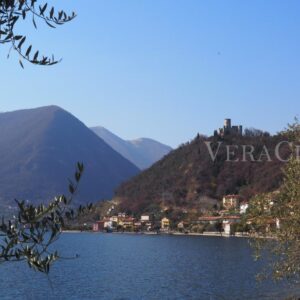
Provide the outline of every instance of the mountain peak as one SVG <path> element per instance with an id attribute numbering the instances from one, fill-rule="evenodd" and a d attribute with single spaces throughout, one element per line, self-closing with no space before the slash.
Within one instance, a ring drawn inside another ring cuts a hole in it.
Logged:
<path id="1" fill-rule="evenodd" d="M 11 111 L 1 112 L 1 114 L 18 114 L 22 113 L 39 112 L 50 112 L 61 111 L 65 111 L 64 109 L 58 106 L 54 105 L 48 105 L 50 106 L 45 106 L 34 108 L 28 108 L 17 110 Z"/>
<path id="2" fill-rule="evenodd" d="M 124 157 L 141 169 L 145 169 L 149 167 L 168 153 L 173 149 L 168 146 L 149 138 L 140 138 L 133 140 L 125 140 L 119 137 L 105 128 L 101 126 L 97 126 L 97 127 L 90 128 L 102 139 L 114 149 L 118 152 Z"/>
<path id="3" fill-rule="evenodd" d="M 123 181 L 138 173 L 139 169 L 123 157 L 98 137 L 78 119 L 68 112 L 57 106 L 53 105 L 39 108 L 21 110 L 0 114 L 0 201 L 8 203 L 15 198 L 36 201 L 48 200 L 54 196 L 66 192 L 68 184 L 68 179 L 73 175 L 77 161 L 83 162 L 85 166 L 84 176 L 80 184 L 78 199 L 82 202 L 91 202 L 111 197 L 114 189 Z"/>

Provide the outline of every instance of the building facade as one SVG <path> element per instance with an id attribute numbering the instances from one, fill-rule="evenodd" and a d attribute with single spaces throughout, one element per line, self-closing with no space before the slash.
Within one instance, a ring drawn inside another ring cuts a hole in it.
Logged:
<path id="1" fill-rule="evenodd" d="M 227 195 L 225 196 L 224 196 L 222 201 L 223 205 L 224 208 L 227 209 L 234 209 L 238 208 L 239 204 L 239 196 L 237 195 Z"/>
<path id="2" fill-rule="evenodd" d="M 243 135 L 243 129 L 242 125 L 231 125 L 231 119 L 226 119 L 225 118 L 223 127 L 218 129 L 219 130 L 215 130 L 214 133 L 215 136 L 219 136 L 223 137 L 227 135 Z"/>

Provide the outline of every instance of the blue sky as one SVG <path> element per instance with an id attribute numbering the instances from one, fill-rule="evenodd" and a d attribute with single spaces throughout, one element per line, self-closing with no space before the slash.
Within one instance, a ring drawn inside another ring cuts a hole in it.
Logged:
<path id="1" fill-rule="evenodd" d="M 47 2 L 63 9 L 77 12 L 78 16 L 73 22 L 54 30 L 40 23 L 36 32 L 28 23 L 20 29 L 20 33 L 28 33 L 34 46 L 43 52 L 64 58 L 59 65 L 49 68 L 25 65 L 25 71 L 20 68 L 15 54 L 6 60 L 8 48 L 0 46 L 1 88 L 0 112 L 55 104 L 65 108 L 89 126 L 102 125 L 124 138 L 151 137 L 174 147 L 194 137 L 197 132 L 211 134 L 215 128 L 221 126 L 225 117 L 231 117 L 234 124 L 264 129 L 274 133 L 285 127 L 299 112 L 300 86 L 300 36 L 299 1 L 253 0 L 249 1 L 147 0 L 103 0 L 53 1 Z"/>

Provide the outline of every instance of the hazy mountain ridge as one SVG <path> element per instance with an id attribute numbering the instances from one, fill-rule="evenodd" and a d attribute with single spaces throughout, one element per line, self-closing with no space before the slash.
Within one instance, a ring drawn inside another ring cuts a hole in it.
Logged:
<path id="1" fill-rule="evenodd" d="M 85 166 L 85 171 L 76 200 L 82 202 L 91 202 L 111 197 L 115 188 L 122 182 L 139 172 L 138 168 L 115 151 L 74 116 L 57 106 L 50 106 L 34 109 L 22 110 L 0 114 L 0 202 L 8 204 L 13 203 L 15 198 L 29 200 L 35 202 L 41 202 L 49 199 L 56 195 L 67 191 L 68 179 L 72 177 L 75 169 L 75 165 L 77 161 L 83 162 Z"/>
<path id="2" fill-rule="evenodd" d="M 172 148 L 159 142 L 149 138 L 141 138 L 133 140 L 124 140 L 108 130 L 103 127 L 99 126 L 97 127 L 92 127 L 91 129 L 108 144 L 115 150 L 121 154 L 124 157 L 133 163 L 141 169 L 145 169 L 149 167 L 166 155 L 172 150 Z"/>

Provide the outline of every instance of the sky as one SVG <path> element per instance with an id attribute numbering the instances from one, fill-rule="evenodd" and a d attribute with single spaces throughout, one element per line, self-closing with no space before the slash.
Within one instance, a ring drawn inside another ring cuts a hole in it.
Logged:
<path id="1" fill-rule="evenodd" d="M 0 112 L 49 105 L 57 105 L 69 111 L 88 126 L 102 125 L 126 140 L 141 137 L 150 137 L 174 147 L 191 139 L 198 133 L 209 135 L 217 128 L 222 126 L 224 118 L 231 118 L 233 124 L 241 124 L 245 127 L 255 127 L 275 133 L 281 130 L 299 114 L 300 84 L 300 2 L 276 0 L 227 1 L 171 0 L 104 0 L 52 1 L 48 3 L 71 12 L 75 11 L 78 16 L 74 21 L 54 30 L 39 22 L 36 31 L 28 21 L 19 27 L 19 33 L 28 35 L 27 39 L 37 49 L 46 54 L 52 54 L 64 60 L 54 67 L 39 67 L 26 64 L 24 70 L 18 65 L 18 56 L 12 52 L 7 60 L 8 47 L 1 45 L 0 51 L 1 87 Z"/>

